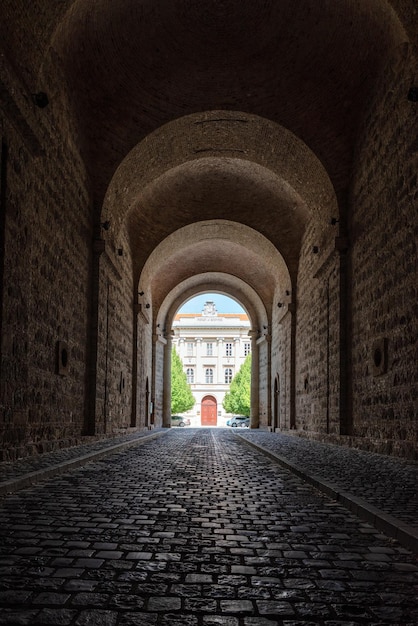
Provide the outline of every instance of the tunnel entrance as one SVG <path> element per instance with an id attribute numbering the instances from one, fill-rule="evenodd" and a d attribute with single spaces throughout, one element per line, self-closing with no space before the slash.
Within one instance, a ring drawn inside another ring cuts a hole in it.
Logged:
<path id="1" fill-rule="evenodd" d="M 241 393 L 237 385 L 242 376 L 242 369 L 251 356 L 250 319 L 240 302 L 224 293 L 215 292 L 198 294 L 181 305 L 171 324 L 171 341 L 172 353 L 180 362 L 184 379 L 181 387 L 176 369 L 172 368 L 171 387 L 171 412 L 176 413 L 180 410 L 185 418 L 189 419 L 192 426 L 225 426 L 235 413 L 250 414 L 250 372 L 246 366 L 245 370 L 246 378 L 245 393 Z M 239 408 L 230 396 L 232 387 L 234 386 L 236 399 L 243 402 L 244 406 Z M 193 406 L 189 405 L 187 400 L 190 390 L 193 397 Z M 184 408 L 178 408 L 183 402 Z M 180 395 L 180 387 L 183 391 Z"/>

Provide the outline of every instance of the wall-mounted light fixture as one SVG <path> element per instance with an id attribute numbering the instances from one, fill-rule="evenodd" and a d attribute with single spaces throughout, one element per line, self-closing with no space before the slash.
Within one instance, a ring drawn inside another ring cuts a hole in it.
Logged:
<path id="1" fill-rule="evenodd" d="M 111 221 L 107 220 L 102 223 L 101 224 L 101 228 L 106 231 L 108 231 L 110 227 L 110 222 Z"/>
<path id="2" fill-rule="evenodd" d="M 414 86 L 416 87 L 412 87 L 409 89 L 407 97 L 409 101 L 414 102 L 418 102 L 418 87 Z"/>
<path id="3" fill-rule="evenodd" d="M 37 92 L 39 93 L 31 94 L 31 95 L 33 103 L 39 108 L 44 108 L 48 106 L 49 102 L 49 100 L 47 94 L 43 92 Z"/>

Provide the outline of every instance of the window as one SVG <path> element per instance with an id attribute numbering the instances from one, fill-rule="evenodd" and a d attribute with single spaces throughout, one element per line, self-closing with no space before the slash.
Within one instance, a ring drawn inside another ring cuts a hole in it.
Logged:
<path id="1" fill-rule="evenodd" d="M 208 384 L 213 383 L 213 369 L 211 368 L 206 368 L 205 373 L 205 382 Z"/>
<path id="2" fill-rule="evenodd" d="M 227 384 L 231 383 L 232 379 L 232 369 L 230 368 L 226 368 L 225 371 L 225 383 Z"/>
<path id="3" fill-rule="evenodd" d="M 187 345 L 187 354 L 188 356 L 192 356 L 193 354 L 193 344 L 192 342 L 188 342 Z"/>
<path id="4" fill-rule="evenodd" d="M 251 350 L 251 343 L 249 342 L 245 342 L 244 345 L 244 356 L 248 356 L 250 354 Z"/>
<path id="5" fill-rule="evenodd" d="M 187 368 L 186 373 L 187 378 L 187 382 L 190 384 L 193 384 L 194 382 L 194 369 L 192 368 Z"/>
<path id="6" fill-rule="evenodd" d="M 206 355 L 208 356 L 212 356 L 213 354 L 213 343 L 210 342 L 206 344 Z"/>
<path id="7" fill-rule="evenodd" d="M 225 344 L 225 348 L 226 352 L 225 353 L 227 357 L 231 357 L 232 355 L 232 343 L 227 343 Z"/>

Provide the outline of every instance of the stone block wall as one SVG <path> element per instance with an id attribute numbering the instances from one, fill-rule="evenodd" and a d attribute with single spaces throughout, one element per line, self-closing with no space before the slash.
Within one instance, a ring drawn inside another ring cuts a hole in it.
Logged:
<path id="1" fill-rule="evenodd" d="M 116 246 L 107 244 L 105 250 L 100 259 L 99 290 L 98 345 L 96 391 L 96 409 L 95 430 L 97 434 L 114 434 L 128 429 L 131 425 L 132 402 L 133 330 L 134 314 L 132 281 L 128 279 L 132 274 L 132 262 L 128 240 L 126 236 L 120 237 Z"/>
<path id="2" fill-rule="evenodd" d="M 20 96 L 24 91 L 18 79 L 7 65 L 3 65 L 6 92 L 2 114 L 2 139 L 7 148 L 7 170 L 2 181 L 5 216 L 4 231 L 4 283 L 2 309 L 2 335 L 0 422 L 0 441 L 3 459 L 11 459 L 71 444 L 79 438 L 83 427 L 86 348 L 88 313 L 88 281 L 92 228 L 87 179 L 80 157 L 69 138 L 62 135 L 51 109 L 37 109 Z M 66 367 L 58 371 L 58 345 L 65 348 Z"/>
<path id="3" fill-rule="evenodd" d="M 396 51 L 376 86 L 374 99 L 364 123 L 361 135 L 364 139 L 359 146 L 351 200 L 352 292 L 353 415 L 355 435 L 381 441 L 382 452 L 408 451 L 409 443 L 418 439 L 418 382 L 417 378 L 418 346 L 416 342 L 418 319 L 418 269 L 417 265 L 418 215 L 417 167 L 418 163 L 417 128 L 417 104 L 408 100 L 407 94 L 417 75 L 411 52 L 406 45 Z"/>
<path id="4" fill-rule="evenodd" d="M 147 428 L 151 425 L 150 404 L 152 397 L 151 391 L 152 371 L 152 321 L 146 316 L 139 314 L 138 319 L 137 354 L 137 376 L 136 387 L 137 391 L 136 406 L 135 425 L 140 428 Z"/>
<path id="5" fill-rule="evenodd" d="M 270 409 L 269 384 L 269 364 L 270 356 L 269 358 L 270 344 L 268 338 L 262 337 L 257 342 L 259 354 L 258 358 L 259 360 L 259 421 L 260 427 L 265 427 L 269 425 Z"/>
<path id="6" fill-rule="evenodd" d="M 291 314 L 288 309 L 288 305 L 281 302 L 282 307 L 273 309 L 272 336 L 272 393 L 274 393 L 274 381 L 277 377 L 279 386 L 279 392 L 277 400 L 278 404 L 278 422 L 275 428 L 286 429 L 290 429 L 290 408 L 291 386 Z M 272 396 L 272 406 L 274 409 L 274 395 Z M 280 297 L 280 302 L 284 299 Z"/>
<path id="7" fill-rule="evenodd" d="M 164 364 L 165 352 L 167 349 L 167 344 L 164 338 L 154 338 L 154 352 L 155 356 L 154 361 L 154 386 L 152 392 L 153 409 L 152 424 L 157 427 L 161 427 L 163 422 L 164 395 L 163 391 L 164 387 Z"/>
<path id="8" fill-rule="evenodd" d="M 327 433 L 340 433 L 339 395 L 340 386 L 339 371 L 340 339 L 339 284 L 339 257 L 335 247 L 335 231 L 330 229 L 319 232 L 312 222 L 305 234 L 299 269 L 296 317 L 297 321 L 296 336 L 296 429 Z"/>

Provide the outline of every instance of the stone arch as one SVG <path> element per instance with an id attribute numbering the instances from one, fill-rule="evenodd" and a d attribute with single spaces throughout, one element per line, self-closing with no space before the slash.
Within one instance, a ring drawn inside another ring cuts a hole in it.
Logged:
<path id="1" fill-rule="evenodd" d="M 162 126 L 143 139 L 125 158 L 116 171 L 108 188 L 103 206 L 102 220 L 112 222 L 116 234 L 128 214 L 139 206 L 145 189 L 156 181 L 165 182 L 164 177 L 175 168 L 177 177 L 180 171 L 199 171 L 198 161 L 204 160 L 204 167 L 211 168 L 219 162 L 225 168 L 233 162 L 235 175 L 241 167 L 247 177 L 251 168 L 258 167 L 268 171 L 275 181 L 277 190 L 299 197 L 314 218 L 324 225 L 337 213 L 335 193 L 325 169 L 313 152 L 293 133 L 276 123 L 258 116 L 238 111 L 226 111 L 222 110 L 197 113 L 179 118 Z M 297 213 L 292 215 L 292 220 L 307 220 L 298 206 L 292 206 Z"/>
<path id="2" fill-rule="evenodd" d="M 257 293 L 243 280 L 231 275 L 213 272 L 209 272 L 191 277 L 178 285 L 168 294 L 157 315 L 154 337 L 156 342 L 164 345 L 164 350 L 155 350 L 156 358 L 154 363 L 155 387 L 155 394 L 157 398 L 157 406 L 161 407 L 163 424 L 168 426 L 170 402 L 169 368 L 171 349 L 171 327 L 172 321 L 179 307 L 184 301 L 193 296 L 208 290 L 216 291 L 235 298 L 248 313 L 251 324 L 251 329 L 250 333 L 253 357 L 252 380 L 252 411 L 251 419 L 252 426 L 257 426 L 259 418 L 259 406 L 268 404 L 269 386 L 260 393 L 259 384 L 260 379 L 268 380 L 268 368 L 264 367 L 260 371 L 258 357 L 258 344 L 267 334 L 268 314 L 263 303 Z M 163 379 L 158 380 L 159 373 L 163 373 Z"/>
<path id="3" fill-rule="evenodd" d="M 229 274 L 243 281 L 251 288 L 256 291 L 267 309 L 271 306 L 273 295 L 280 285 L 285 289 L 289 289 L 291 282 L 290 273 L 282 256 L 271 242 L 255 230 L 245 225 L 223 219 L 201 221 L 179 229 L 164 240 L 149 256 L 144 266 L 138 282 L 138 291 L 146 293 L 158 311 L 168 293 L 177 293 L 176 286 L 186 284 L 192 288 L 192 276 L 205 274 L 208 285 L 212 281 L 211 273 Z M 229 263 L 232 255 L 234 263 Z"/>
<path id="4" fill-rule="evenodd" d="M 232 64 L 256 50 L 261 66 L 270 67 L 269 80 L 264 79 L 258 90 L 262 89 L 263 103 L 259 106 L 253 92 L 238 85 L 238 93 L 231 89 L 234 76 L 222 76 L 221 84 L 229 82 L 231 96 L 228 100 L 215 92 L 212 79 L 213 102 L 247 105 L 235 109 L 274 118 L 301 137 L 306 136 L 313 140 L 318 120 L 307 111 L 306 102 L 315 100 L 320 88 L 325 112 L 329 103 L 345 117 L 348 108 L 360 109 L 367 98 L 373 79 L 382 69 L 385 57 L 402 42 L 416 40 L 417 32 L 414 0 L 340 0 L 337 11 L 332 0 L 324 1 L 320 8 L 314 0 L 296 12 L 292 2 L 241 3 L 238 9 L 226 5 L 219 10 L 222 19 L 203 20 L 197 3 L 183 3 L 127 1 L 122 6 L 105 0 L 98 1 L 94 8 L 82 0 L 74 0 L 52 12 L 29 13 L 28 20 L 33 20 L 42 36 L 36 50 L 24 51 L 25 64 L 38 73 L 46 57 L 64 76 L 81 122 L 81 134 L 85 144 L 100 145 L 97 154 L 94 149 L 86 150 L 92 166 L 102 147 L 111 142 L 111 155 L 105 167 L 96 172 L 97 204 L 101 203 L 112 173 L 132 146 L 131 139 L 134 134 L 137 143 L 156 128 L 185 112 L 203 110 L 203 103 L 184 71 L 180 73 L 186 95 L 187 106 L 178 102 L 175 81 L 169 81 L 168 93 L 161 89 L 159 54 L 153 63 L 138 67 L 138 57 L 149 58 L 151 49 L 155 54 L 155 41 L 162 49 L 161 59 L 172 73 L 184 67 L 195 68 L 202 56 L 206 63 L 203 71 L 199 72 L 200 85 L 207 94 L 210 83 L 210 59 L 207 51 L 191 33 L 201 32 L 203 42 L 214 28 L 217 35 L 218 60 L 226 46 Z M 87 113 L 95 90 L 100 87 L 101 105 L 122 132 L 114 133 L 110 142 L 108 132 L 100 134 L 100 123 L 94 111 Z M 264 98 L 264 86 L 283 73 L 287 97 Z M 283 58 L 297 35 L 307 42 L 311 53 L 307 59 L 293 50 L 290 64 L 283 63 Z M 328 49 L 324 44 L 324 33 L 333 32 L 338 43 L 330 65 L 326 63 Z M 323 134 L 324 159 L 335 171 L 335 177 L 339 178 L 340 159 L 326 155 L 327 132 Z M 341 137 L 331 132 L 341 143 L 340 157 L 349 158 L 350 149 L 342 137 L 348 132 L 341 124 Z M 138 130 L 139 107 L 145 109 L 146 132 Z M 309 69 L 322 73 L 317 85 L 309 80 Z M 361 80 L 364 69 L 364 50 L 369 47 L 367 75 Z M 354 81 L 359 88 L 350 94 L 348 85 Z M 344 188 L 349 173 L 347 167 L 341 183 Z M 123 86 L 124 97 L 120 98 L 116 85 Z M 242 32 L 246 25 L 247 47 L 243 42 Z M 122 55 L 119 43 L 129 41 Z M 260 78 L 252 73 L 249 85 Z M 292 82 L 292 76 L 301 76 L 302 80 Z M 118 121 L 126 119 L 126 127 L 122 127 Z M 7 30 L 9 14 L 4 17 Z M 51 70 L 45 69 L 44 74 L 51 75 Z M 154 37 L 147 37 L 146 32 L 152 32 Z M 239 16 L 241 29 L 236 26 Z"/>
<path id="5" fill-rule="evenodd" d="M 244 225 L 226 220 L 212 220 L 189 225 L 167 237 L 150 255 L 143 269 L 138 286 L 139 300 L 153 302 L 152 322 L 149 329 L 153 336 L 154 351 L 153 380 L 153 394 L 161 421 L 168 426 L 169 418 L 169 377 L 171 337 L 170 331 L 173 318 L 180 305 L 189 297 L 208 290 L 219 291 L 237 299 L 248 313 L 250 319 L 253 355 L 253 390 L 252 425 L 258 425 L 259 416 L 267 425 L 270 421 L 271 399 L 270 361 L 271 333 L 275 337 L 278 332 L 273 323 L 275 302 L 291 290 L 291 276 L 283 258 L 273 244 L 259 233 Z M 231 254 L 238 258 L 232 269 L 228 264 Z M 258 385 L 261 379 L 264 385 Z M 263 357 L 258 360 L 259 353 Z"/>

